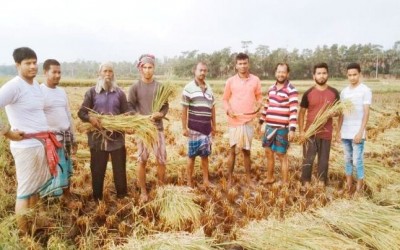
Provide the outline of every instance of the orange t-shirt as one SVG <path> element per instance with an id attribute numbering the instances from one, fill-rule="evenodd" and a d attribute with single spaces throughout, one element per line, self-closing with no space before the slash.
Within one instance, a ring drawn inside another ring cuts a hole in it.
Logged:
<path id="1" fill-rule="evenodd" d="M 236 74 L 228 79 L 225 86 L 224 93 L 222 98 L 225 111 L 228 111 L 230 108 L 235 114 L 246 113 L 251 113 L 255 111 L 256 103 L 262 100 L 261 84 L 260 80 L 257 76 L 250 74 L 247 79 L 242 79 Z M 228 122 L 229 126 L 234 126 L 242 125 L 252 120 L 256 115 L 239 115 L 233 118 L 228 116 Z"/>

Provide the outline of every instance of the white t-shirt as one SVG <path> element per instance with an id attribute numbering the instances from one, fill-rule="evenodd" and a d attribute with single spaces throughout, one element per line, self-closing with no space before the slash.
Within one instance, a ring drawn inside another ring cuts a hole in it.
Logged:
<path id="1" fill-rule="evenodd" d="M 72 122 L 68 99 L 65 90 L 59 87 L 53 88 L 48 88 L 43 82 L 40 86 L 42 90 L 45 99 L 44 110 L 50 131 L 64 131 L 70 129 Z"/>
<path id="2" fill-rule="evenodd" d="M 340 96 L 340 100 L 350 100 L 353 104 L 353 108 L 351 112 L 347 114 L 344 114 L 343 124 L 341 130 L 341 137 L 344 139 L 353 139 L 358 132 L 362 124 L 363 114 L 364 116 L 364 112 L 363 105 L 371 105 L 372 99 L 372 93 L 370 89 L 365 84 L 361 83 L 357 87 L 353 88 L 349 86 L 342 90 Z M 362 137 L 365 138 L 365 129 Z"/>
<path id="3" fill-rule="evenodd" d="M 34 133 L 48 131 L 48 127 L 44 111 L 44 98 L 40 86 L 36 80 L 33 81 L 33 85 L 28 83 L 20 77 L 16 76 L 5 84 L 0 89 L 0 108 L 6 107 L 5 108 L 10 125 L 12 130 L 18 130 L 27 133 Z M 28 148 L 42 145 L 41 142 L 35 139 L 25 139 L 21 141 L 11 141 L 10 143 L 11 147 L 20 148 Z"/>

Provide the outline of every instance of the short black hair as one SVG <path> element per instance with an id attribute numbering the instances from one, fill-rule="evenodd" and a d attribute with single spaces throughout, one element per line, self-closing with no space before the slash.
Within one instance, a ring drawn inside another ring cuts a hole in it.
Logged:
<path id="1" fill-rule="evenodd" d="M 276 73 L 278 66 L 286 66 L 288 74 L 290 72 L 290 68 L 288 63 L 278 62 L 280 63 L 277 63 L 274 69 L 274 73 L 275 71 Z"/>
<path id="2" fill-rule="evenodd" d="M 318 63 L 314 65 L 313 70 L 313 74 L 317 73 L 316 72 L 316 69 L 319 68 L 325 68 L 329 74 L 329 69 L 327 63 L 323 62 L 320 63 Z"/>
<path id="3" fill-rule="evenodd" d="M 347 69 L 347 70 L 352 69 L 357 69 L 357 70 L 360 74 L 361 70 L 361 67 L 359 63 L 353 63 L 355 62 L 348 64 Z"/>
<path id="4" fill-rule="evenodd" d="M 21 48 L 16 48 L 13 53 L 13 56 L 15 63 L 19 63 L 20 64 L 23 60 L 28 59 L 36 59 L 37 61 L 37 56 L 35 52 L 31 49 L 27 47 L 19 47 Z"/>
<path id="5" fill-rule="evenodd" d="M 193 66 L 192 71 L 195 72 L 199 64 L 200 65 L 206 65 L 204 66 L 208 67 L 207 63 L 204 61 L 200 61 L 198 62 Z"/>
<path id="6" fill-rule="evenodd" d="M 50 69 L 51 65 L 52 65 L 60 66 L 60 64 L 57 60 L 53 59 L 47 59 L 43 64 L 43 69 L 44 71 L 48 71 Z"/>
<path id="7" fill-rule="evenodd" d="M 236 62 L 240 60 L 247 60 L 245 59 L 249 60 L 249 56 L 247 54 L 240 52 L 242 53 L 237 54 L 235 58 L 235 62 Z"/>

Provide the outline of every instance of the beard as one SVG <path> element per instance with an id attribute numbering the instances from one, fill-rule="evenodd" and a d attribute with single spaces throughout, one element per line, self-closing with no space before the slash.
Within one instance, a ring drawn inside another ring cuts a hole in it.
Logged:
<path id="1" fill-rule="evenodd" d="M 325 85 L 328 80 L 329 79 L 325 79 L 321 80 L 315 80 L 316 83 L 321 86 L 324 85 Z"/>
<path id="2" fill-rule="evenodd" d="M 102 86 L 104 90 L 108 91 L 112 88 L 113 84 L 113 81 L 106 81 L 105 79 L 101 78 L 99 78 L 97 82 L 101 85 L 99 86 Z"/>
<path id="3" fill-rule="evenodd" d="M 276 79 L 277 83 L 282 84 L 284 84 L 287 80 L 287 78 L 282 78 L 284 79 Z"/>

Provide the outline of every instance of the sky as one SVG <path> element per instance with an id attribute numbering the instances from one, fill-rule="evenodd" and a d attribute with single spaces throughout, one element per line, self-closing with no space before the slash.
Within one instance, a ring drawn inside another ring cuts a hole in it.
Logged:
<path id="1" fill-rule="evenodd" d="M 54 58 L 62 62 L 70 62 L 78 60 L 111 61 L 135 61 L 142 53 L 150 53 L 159 58 L 179 56 L 184 51 L 196 50 L 207 53 L 230 47 L 232 52 L 242 52 L 241 41 L 253 41 L 248 49 L 253 52 L 258 45 L 266 45 L 273 49 L 279 48 L 294 49 L 314 49 L 318 46 L 336 44 L 348 46 L 354 44 L 375 44 L 382 45 L 384 49 L 390 49 L 400 38 L 400 0 L 394 0 L 263 0 L 149 0 L 145 1 L 124 0 L 3 0 L 0 15 L 0 66 L 13 64 L 12 52 L 16 47 L 28 46 L 36 51 L 39 63 L 49 58 Z"/>

